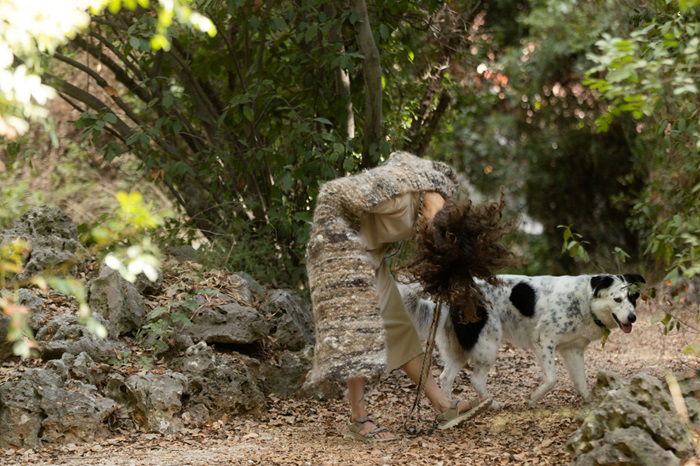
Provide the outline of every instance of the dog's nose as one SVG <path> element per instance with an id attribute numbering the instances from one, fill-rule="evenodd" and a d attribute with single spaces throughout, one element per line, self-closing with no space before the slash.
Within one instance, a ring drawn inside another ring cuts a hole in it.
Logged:
<path id="1" fill-rule="evenodd" d="M 628 318 L 628 322 L 630 323 L 634 323 L 636 320 L 636 315 L 634 314 L 629 314 Z"/>

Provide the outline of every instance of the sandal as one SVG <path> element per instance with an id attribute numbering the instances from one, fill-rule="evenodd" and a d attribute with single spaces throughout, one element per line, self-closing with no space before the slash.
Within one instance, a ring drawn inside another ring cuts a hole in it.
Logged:
<path id="1" fill-rule="evenodd" d="M 384 442 L 395 441 L 399 439 L 398 436 L 383 438 L 385 437 L 377 437 L 377 434 L 388 431 L 386 428 L 378 427 L 370 431 L 363 434 L 361 432 L 363 425 L 369 422 L 374 423 L 374 421 L 367 416 L 363 416 L 352 421 L 349 427 L 349 431 L 346 433 L 346 437 L 350 437 L 356 440 L 367 442 Z"/>
<path id="2" fill-rule="evenodd" d="M 465 421 L 473 418 L 487 409 L 492 404 L 492 398 L 486 398 L 482 399 L 479 398 L 469 401 L 470 408 L 460 413 L 458 409 L 459 400 L 453 400 L 450 407 L 435 418 L 438 423 L 438 429 L 447 429 L 457 425 Z"/>

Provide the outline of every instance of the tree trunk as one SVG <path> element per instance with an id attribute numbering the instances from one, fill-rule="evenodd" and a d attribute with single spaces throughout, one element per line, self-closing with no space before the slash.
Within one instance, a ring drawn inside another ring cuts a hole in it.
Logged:
<path id="1" fill-rule="evenodd" d="M 366 168 L 374 165 L 383 139 L 382 92 L 380 55 L 373 36 L 365 0 L 354 0 L 353 7 L 354 12 L 360 16 L 363 21 L 358 25 L 357 34 L 358 47 L 365 60 L 363 68 L 363 72 L 366 90 L 365 126 L 364 130 L 362 168 Z"/>

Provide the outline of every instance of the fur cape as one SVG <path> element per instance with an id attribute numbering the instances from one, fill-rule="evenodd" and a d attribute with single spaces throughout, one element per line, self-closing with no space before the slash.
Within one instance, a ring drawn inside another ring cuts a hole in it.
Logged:
<path id="1" fill-rule="evenodd" d="M 322 185 L 317 200 L 310 239 L 307 248 L 307 267 L 316 331 L 316 341 L 313 366 L 306 383 L 312 385 L 330 380 L 344 381 L 348 378 L 360 376 L 375 379 L 385 371 L 386 361 L 383 324 L 378 304 L 379 298 L 375 283 L 375 271 L 359 233 L 360 217 L 380 203 L 406 193 L 436 191 L 450 198 L 456 188 L 456 178 L 453 170 L 446 164 L 423 159 L 405 152 L 394 152 L 385 164 L 358 174 L 333 180 Z"/>

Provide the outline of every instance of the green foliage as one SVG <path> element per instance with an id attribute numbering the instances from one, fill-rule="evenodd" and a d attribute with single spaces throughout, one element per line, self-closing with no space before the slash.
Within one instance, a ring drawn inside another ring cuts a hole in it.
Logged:
<path id="1" fill-rule="evenodd" d="M 664 336 L 665 335 L 674 330 L 680 330 L 682 324 L 678 320 L 674 318 L 672 314 L 666 312 L 663 317 L 660 317 L 653 320 L 654 324 L 655 323 L 661 324 Z"/>
<path id="2" fill-rule="evenodd" d="M 0 295 L 0 308 L 5 315 L 10 317 L 7 333 L 7 340 L 13 343 L 13 353 L 25 358 L 30 356 L 32 348 L 36 346 L 33 341 L 33 336 L 27 322 L 29 311 L 25 306 L 16 304 L 18 297 L 16 291 Z M 9 287 L 7 281 L 22 271 L 22 260 L 30 252 L 30 244 L 23 240 L 17 239 L 8 243 L 0 244 L 0 290 L 5 290 Z"/>
<path id="3" fill-rule="evenodd" d="M 162 352 L 167 350 L 170 346 L 169 341 L 174 335 L 179 333 L 186 327 L 192 325 L 190 317 L 198 307 L 197 301 L 191 297 L 176 302 L 154 308 L 147 316 L 147 323 L 143 325 L 136 335 L 137 340 L 141 346 L 148 350 L 153 350 L 157 352 Z"/>
<path id="4" fill-rule="evenodd" d="M 570 257 L 578 259 L 585 263 L 590 262 L 590 258 L 586 250 L 586 246 L 591 244 L 589 241 L 584 240 L 582 235 L 571 230 L 571 225 L 559 225 L 557 228 L 563 229 L 563 243 L 561 253 L 563 254 L 567 253 Z"/>
<path id="5" fill-rule="evenodd" d="M 132 11 L 139 7 L 146 9 L 152 4 L 149 0 L 52 0 L 52 14 L 46 14 L 45 7 L 41 2 L 24 3 L 20 2 L 5 2 L 0 10 L 0 75 L 3 85 L 0 89 L 0 138 L 14 139 L 28 130 L 27 120 L 38 120 L 47 116 L 45 105 L 48 99 L 55 96 L 53 89 L 42 82 L 41 74 L 45 68 L 45 54 L 52 54 L 62 45 L 86 28 L 91 19 L 88 12 L 96 16 L 107 9 L 112 13 L 117 13 L 124 7 Z M 155 49 L 168 49 L 171 43 L 166 36 L 174 18 L 212 36 L 217 33 L 212 21 L 189 8 L 190 0 L 159 0 L 156 14 L 157 20 L 155 35 L 151 38 L 151 46 Z"/>
<path id="6" fill-rule="evenodd" d="M 77 124 L 109 161 L 128 152 L 138 157 L 146 173 L 166 186 L 194 228 L 204 233 L 209 256 L 235 270 L 242 269 L 273 285 L 305 283 L 304 251 L 315 198 L 321 182 L 374 165 L 392 149 L 403 148 L 450 162 L 466 172 L 475 186 L 489 196 L 505 185 L 512 213 L 525 212 L 544 226 L 543 236 L 520 235 L 513 246 L 532 258 L 527 273 L 568 273 L 584 267 L 582 250 L 594 261 L 607 264 L 637 262 L 655 237 L 658 251 L 670 248 L 679 273 L 693 271 L 693 254 L 686 251 L 693 225 L 688 193 L 698 184 L 694 111 L 695 21 L 694 1 L 630 2 L 565 0 L 470 2 L 368 2 L 372 28 L 381 53 L 385 138 L 363 159 L 360 141 L 365 124 L 364 59 L 355 43 L 359 15 L 322 0 L 266 2 L 225 0 L 196 4 L 222 34 L 211 37 L 174 24 L 166 34 L 172 47 L 153 51 L 150 42 L 158 19 L 130 12 L 92 22 L 90 41 L 77 39 L 65 53 L 74 59 L 89 54 L 111 72 L 100 107 L 76 97 L 85 110 Z M 558 254 L 561 225 L 574 225 L 590 243 L 587 251 L 571 245 L 575 258 Z M 684 227 L 663 226 L 676 213 L 681 215 Z M 353 116 L 357 134 L 348 133 L 348 116 Z M 340 83 L 343 72 L 350 82 L 349 90 Z M 174 224 L 173 238 L 185 228 Z"/>
<path id="7" fill-rule="evenodd" d="M 700 61 L 698 53 L 700 25 L 694 18 L 683 15 L 676 15 L 659 25 L 656 19 L 643 28 L 631 32 L 629 37 L 624 39 L 605 34 L 595 43 L 601 53 L 589 55 L 596 65 L 587 72 L 588 78 L 584 83 L 602 94 L 609 103 L 607 111 L 596 122 L 600 131 L 606 131 L 614 117 L 626 112 L 631 114 L 635 119 L 652 116 L 654 112 L 667 108 L 670 99 L 680 106 L 669 110 L 675 113 L 693 113 L 695 106 L 689 96 L 698 93 L 696 85 L 696 69 Z M 696 147 L 700 148 L 700 139 L 695 131 Z M 606 72 L 602 78 L 594 78 L 602 71 Z M 664 20 L 662 15 L 658 20 Z"/>
<path id="8" fill-rule="evenodd" d="M 634 151 L 637 164 L 646 166 L 650 174 L 644 190 L 633 207 L 633 215 L 630 224 L 642 234 L 646 246 L 644 252 L 663 262 L 668 270 L 666 279 L 673 282 L 681 276 L 690 277 L 700 273 L 700 238 L 698 234 L 700 226 L 700 126 L 697 121 L 698 105 L 698 81 L 700 20 L 692 7 L 698 2 L 680 2 L 681 14 L 676 10 L 672 2 L 657 6 L 652 19 L 622 38 L 605 35 L 596 43 L 599 53 L 589 55 L 595 65 L 588 70 L 586 84 L 600 92 L 608 104 L 606 111 L 597 120 L 599 130 L 606 131 L 613 120 L 626 112 L 639 122 L 634 126 L 640 140 Z"/>
<path id="9" fill-rule="evenodd" d="M 145 15 L 120 15 L 120 21 L 101 20 L 92 24 L 94 43 L 76 41 L 76 45 L 115 72 L 116 82 L 111 84 L 120 99 L 105 100 L 108 108 L 87 105 L 77 124 L 88 138 L 101 148 L 107 161 L 129 151 L 139 157 L 144 169 L 167 187 L 193 225 L 206 235 L 210 252 L 233 270 L 244 269 L 270 284 L 297 286 L 305 282 L 304 253 L 315 199 L 321 182 L 374 165 L 393 148 L 400 148 L 421 131 L 417 119 L 425 117 L 423 101 L 436 105 L 441 87 L 451 81 L 447 75 L 435 81 L 434 89 L 425 97 L 427 85 L 418 77 L 434 70 L 442 76 L 445 70 L 433 64 L 447 51 L 454 54 L 465 35 L 455 33 L 449 49 L 440 41 L 447 40 L 426 26 L 441 14 L 436 2 L 398 2 L 370 4 L 374 36 L 382 52 L 386 142 L 380 141 L 366 157 L 361 156 L 365 111 L 363 59 L 355 42 L 359 16 L 350 10 L 321 0 L 269 2 L 224 1 L 202 3 L 200 11 L 212 18 L 218 30 L 227 32 L 210 38 L 174 24 L 169 30 L 172 49 L 155 51 L 148 45 L 154 19 Z M 108 49 L 120 51 L 108 62 L 98 51 Z M 346 73 L 350 86 L 344 88 L 338 74 Z M 349 129 L 348 120 L 353 120 L 356 133 Z M 467 12 L 472 2 L 463 2 Z M 111 141 L 104 136 L 117 134 Z"/>
<path id="10" fill-rule="evenodd" d="M 480 39 L 474 44 L 472 65 L 476 72 L 463 79 L 465 89 L 457 95 L 453 113 L 448 118 L 451 129 L 438 135 L 438 143 L 431 149 L 431 154 L 455 154 L 451 161 L 466 172 L 470 180 L 483 194 L 492 195 L 504 188 L 513 214 L 524 213 L 543 226 L 543 234 L 536 238 L 528 238 L 519 244 L 530 261 L 522 271 L 529 273 L 572 273 L 586 268 L 585 263 L 558 254 L 562 237 L 556 226 L 573 224 L 591 243 L 588 253 L 597 261 L 605 264 L 613 262 L 608 244 L 617 244 L 638 261 L 639 244 L 631 226 L 625 221 L 641 187 L 644 167 L 635 166 L 632 148 L 633 139 L 625 133 L 623 124 L 615 124 L 607 134 L 596 134 L 594 122 L 598 115 L 599 104 L 594 93 L 581 84 L 589 62 L 586 56 L 603 31 L 620 28 L 629 18 L 616 2 L 542 1 L 520 6 L 515 2 L 499 2 L 499 7 L 511 9 L 507 19 L 493 16 L 489 7 Z"/>

